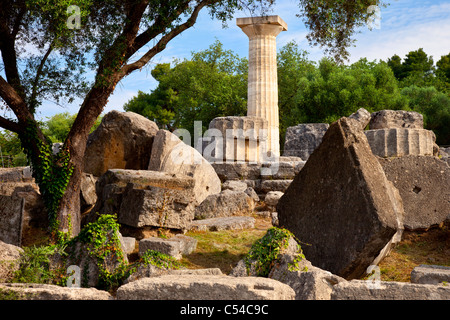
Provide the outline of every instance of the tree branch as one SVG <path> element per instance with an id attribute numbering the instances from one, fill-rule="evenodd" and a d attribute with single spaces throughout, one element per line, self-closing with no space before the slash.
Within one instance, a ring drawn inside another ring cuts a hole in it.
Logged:
<path id="1" fill-rule="evenodd" d="M 42 74 L 42 71 L 45 64 L 50 54 L 53 49 L 53 41 L 49 46 L 48 50 L 47 51 L 42 59 L 38 68 L 36 72 L 36 74 L 32 84 L 32 92 L 29 103 L 30 103 L 30 109 L 31 113 L 34 113 L 37 101 L 36 100 L 37 95 L 38 93 L 37 88 L 39 79 Z"/>
<path id="2" fill-rule="evenodd" d="M 12 110 L 20 122 L 25 122 L 29 119 L 34 119 L 33 115 L 29 111 L 25 102 L 22 98 L 10 84 L 0 75 L 0 96 Z"/>
<path id="3" fill-rule="evenodd" d="M 206 6 L 214 2 L 213 0 L 206 0 L 201 2 L 196 6 L 191 15 L 186 22 L 178 26 L 162 37 L 153 48 L 152 48 L 140 58 L 140 59 L 133 63 L 129 64 L 123 66 L 119 75 L 120 79 L 121 79 L 129 74 L 133 71 L 141 68 L 147 64 L 155 55 L 165 49 L 168 42 L 181 33 L 194 25 L 198 17 L 200 10 Z M 142 46 L 145 44 L 141 44 L 141 48 Z"/>
<path id="4" fill-rule="evenodd" d="M 8 27 L 8 21 L 3 20 L 8 18 L 1 15 L 0 28 L 0 51 L 2 55 L 2 59 L 4 64 L 4 71 L 9 84 L 14 88 L 17 93 L 23 97 L 25 96 L 25 92 L 22 86 L 19 75 L 17 64 L 17 57 L 15 47 L 15 40 L 16 34 L 13 32 L 18 32 L 20 25 L 19 17 L 14 26 L 18 29 L 14 29 L 11 34 Z M 21 14 L 20 18 L 24 16 Z"/>
<path id="5" fill-rule="evenodd" d="M 132 46 L 129 47 L 125 56 L 125 62 L 135 53 L 139 50 L 151 40 L 160 34 L 165 31 L 165 26 L 169 25 L 179 17 L 189 6 L 190 0 L 186 1 L 172 14 L 164 16 L 160 15 L 156 18 L 152 26 L 137 36 Z"/>
<path id="6" fill-rule="evenodd" d="M 22 18 L 23 18 L 25 14 L 27 9 L 26 8 L 25 2 L 23 2 L 19 4 L 21 4 L 20 11 L 14 23 L 13 30 L 12 28 L 11 36 L 15 39 L 20 28 L 22 22 Z"/>
<path id="7" fill-rule="evenodd" d="M 0 116 L 0 127 L 1 127 L 7 130 L 17 133 L 21 132 L 22 128 L 19 124 L 15 122 Z"/>

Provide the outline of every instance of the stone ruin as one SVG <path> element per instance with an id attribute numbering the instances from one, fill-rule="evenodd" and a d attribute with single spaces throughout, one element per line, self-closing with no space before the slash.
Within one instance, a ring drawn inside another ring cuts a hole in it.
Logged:
<path id="1" fill-rule="evenodd" d="M 208 140 L 215 146 L 215 152 L 210 159 L 214 162 L 221 162 L 225 161 L 232 162 L 246 162 L 257 163 L 269 161 L 280 156 L 277 70 L 276 47 L 276 38 L 279 33 L 287 30 L 287 24 L 278 16 L 238 18 L 236 23 L 249 38 L 248 87 L 248 96 L 247 117 L 222 117 L 216 118 L 208 125 L 213 135 L 218 135 L 222 138 L 217 139 L 211 135 Z"/>
<path id="2" fill-rule="evenodd" d="M 124 253 L 130 253 L 138 246 L 140 255 L 150 248 L 179 258 L 196 250 L 196 240 L 183 235 L 187 230 L 208 231 L 254 228 L 255 213 L 271 215 L 273 224 L 291 230 L 300 241 L 307 260 L 303 261 L 305 271 L 291 271 L 288 266 L 296 256 L 294 252 L 285 252 L 270 273 L 270 279 L 263 286 L 238 264 L 228 277 L 213 269 L 198 270 L 162 271 L 150 269 L 141 270 L 117 293 L 119 299 L 133 299 L 138 296 L 161 298 L 153 292 L 169 292 L 168 298 L 179 297 L 171 288 L 183 288 L 183 295 L 204 299 L 205 294 L 188 292 L 193 283 L 212 294 L 209 298 L 220 299 L 222 291 L 234 299 L 319 299 L 396 298 L 402 292 L 413 292 L 405 297 L 423 299 L 430 295 L 438 299 L 449 299 L 449 290 L 423 284 L 437 272 L 419 269 L 426 274 L 415 285 L 378 284 L 381 293 L 367 292 L 367 282 L 347 281 L 364 275 L 368 267 L 376 265 L 400 239 L 404 229 L 426 229 L 450 218 L 450 170 L 448 152 L 436 145 L 433 132 L 424 129 L 422 115 L 412 112 L 385 110 L 371 114 L 363 109 L 332 124 L 301 124 L 287 129 L 285 147 L 281 157 L 279 143 L 275 38 L 280 32 L 288 29 L 286 23 L 277 16 L 238 19 L 237 24 L 249 38 L 249 80 L 248 113 L 246 117 L 216 117 L 209 125 L 209 135 L 203 138 L 201 152 L 187 145 L 173 133 L 160 129 L 151 121 L 135 113 L 113 111 L 105 115 L 99 128 L 89 136 L 85 159 L 85 172 L 80 190 L 83 224 L 94 221 L 98 215 L 116 213 L 121 227 L 121 240 Z M 6 243 L 0 251 L 0 260 L 17 259 L 16 247 L 26 243 L 27 236 L 47 225 L 42 198 L 28 168 L 0 169 L 0 244 Z M 60 289 L 36 285 L 25 289 L 37 293 L 52 291 L 56 299 L 112 299 L 110 295 L 92 290 L 75 296 Z M 160 228 L 172 230 L 170 239 L 157 238 L 155 231 Z M 439 269 L 439 283 L 449 280 L 450 271 Z M 0 285 L 1 290 L 25 290 L 21 286 Z M 216 285 L 223 289 L 211 291 Z"/>

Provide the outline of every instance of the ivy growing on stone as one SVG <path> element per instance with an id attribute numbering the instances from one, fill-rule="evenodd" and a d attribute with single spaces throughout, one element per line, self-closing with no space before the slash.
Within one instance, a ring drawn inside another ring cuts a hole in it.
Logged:
<path id="1" fill-rule="evenodd" d="M 244 260 L 247 270 L 247 274 L 249 274 L 252 267 L 255 271 L 257 276 L 267 277 L 269 274 L 272 268 L 278 260 L 281 253 L 288 248 L 290 238 L 296 238 L 288 229 L 273 227 L 271 227 L 263 237 L 254 243 Z M 298 269 L 298 262 L 305 258 L 302 252 L 300 245 L 297 245 L 297 256 L 293 262 L 288 266 L 290 271 L 294 271 Z"/>

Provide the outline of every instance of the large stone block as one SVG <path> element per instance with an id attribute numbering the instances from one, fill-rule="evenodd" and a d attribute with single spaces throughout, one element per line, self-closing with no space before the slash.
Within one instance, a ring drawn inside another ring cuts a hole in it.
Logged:
<path id="1" fill-rule="evenodd" d="M 194 210 L 196 203 L 194 192 L 194 179 L 191 177 L 147 170 L 129 170 L 111 169 L 99 178 L 96 187 L 98 198 L 96 205 L 91 212 L 102 214 L 118 214 L 118 222 L 137 228 L 146 226 L 163 227 L 185 229 L 194 217 Z M 90 219 L 96 219 L 92 213 Z"/>
<path id="2" fill-rule="evenodd" d="M 203 154 L 212 162 L 221 162 L 225 161 L 229 162 L 240 161 L 255 163 L 263 161 L 267 147 L 267 135 L 268 125 L 266 119 L 259 117 L 244 117 L 230 116 L 228 117 L 222 117 L 214 118 L 210 123 L 207 138 L 210 142 L 203 150 Z"/>
<path id="3" fill-rule="evenodd" d="M 139 280 L 131 282 L 120 287 L 117 291 L 116 299 L 121 300 L 293 300 L 295 296 L 294 290 L 287 285 L 275 280 L 258 277 L 242 277 L 238 278 L 221 275 L 164 275 L 159 277 L 143 278 Z"/>
<path id="4" fill-rule="evenodd" d="M 30 167 L 15 167 L 13 168 L 0 168 L 0 183 L 26 182 L 31 182 L 34 180 L 32 176 L 32 172 Z"/>
<path id="5" fill-rule="evenodd" d="M 376 155 L 382 157 L 398 157 L 408 155 L 420 155 L 433 156 L 433 148 L 436 137 L 432 131 L 423 129 L 399 128 L 390 128 L 386 129 L 369 130 L 365 131 L 366 136 L 372 151 Z"/>
<path id="6" fill-rule="evenodd" d="M 248 179 L 251 180 L 255 180 L 260 179 L 261 173 L 261 164 L 255 164 L 243 162 L 234 162 L 236 163 L 229 162 L 224 162 L 222 163 L 212 163 L 212 165 L 222 182 L 229 180 L 244 180 Z"/>
<path id="7" fill-rule="evenodd" d="M 279 201 L 277 207 L 279 225 L 292 231 L 301 242 L 309 244 L 302 246 L 305 256 L 313 265 L 348 279 L 357 278 L 364 274 L 367 268 L 402 226 L 403 206 L 398 192 L 387 179 L 379 162 L 372 152 L 359 122 L 353 119 L 342 118 L 330 126 L 323 138 L 321 145 L 316 149 L 300 172 L 295 178 Z"/>
<path id="8" fill-rule="evenodd" d="M 415 284 L 403 282 L 385 281 L 376 282 L 376 281 L 352 280 L 347 282 L 341 282 L 333 287 L 333 291 L 331 295 L 331 300 L 450 300 L 450 287 L 440 286 L 425 284 Z"/>
<path id="9" fill-rule="evenodd" d="M 383 159 L 379 157 L 379 161 L 383 168 L 386 175 L 387 179 L 391 181 L 398 190 L 403 200 L 403 204 L 405 213 L 404 220 L 404 227 L 411 230 L 418 229 L 426 229 L 433 225 L 439 224 L 445 220 L 450 211 L 450 168 L 447 163 L 435 157 L 425 156 L 409 156 Z"/>
<path id="10" fill-rule="evenodd" d="M 171 174 L 183 175 L 193 177 L 195 184 L 194 189 L 195 199 L 199 204 L 209 195 L 221 192 L 220 180 L 211 164 L 195 149 L 183 142 L 174 134 L 166 130 L 160 130 L 156 135 L 149 164 L 148 165 L 148 170 L 159 171 L 165 172 Z"/>
<path id="11" fill-rule="evenodd" d="M 118 216 L 118 222 L 137 228 L 149 226 L 178 229 L 185 229 L 194 217 L 195 202 L 194 202 L 191 190 L 180 190 L 163 188 L 149 185 L 142 189 L 130 182 L 124 190 Z"/>
<path id="12" fill-rule="evenodd" d="M 29 167 L 18 167 L 16 168 L 8 168 L 0 171 L 0 193 L 2 200 L 0 206 L 0 220 L 3 220 L 0 224 L 0 238 L 9 243 L 17 245 L 27 245 L 27 237 L 31 237 L 35 233 L 40 233 L 48 227 L 48 216 L 38 187 L 31 175 L 31 171 Z M 10 239 L 2 238 L 2 235 Z"/>
<path id="13" fill-rule="evenodd" d="M 97 129 L 89 135 L 84 160 L 84 172 L 93 174 L 95 176 L 100 176 L 109 169 L 133 169 L 138 170 L 147 169 L 152 149 L 152 145 L 154 137 L 158 131 L 158 127 L 155 123 L 140 115 L 132 112 L 120 112 L 113 110 L 104 116 L 101 123 Z"/>
<path id="14" fill-rule="evenodd" d="M 345 282 L 346 280 L 329 272 L 313 266 L 308 260 L 304 259 L 297 262 L 297 268 L 291 268 L 297 255 L 289 254 L 283 254 L 276 262 L 270 271 L 269 278 L 282 282 L 293 288 L 296 293 L 296 300 L 330 300 L 333 286 L 340 282 Z"/>
<path id="15" fill-rule="evenodd" d="M 255 203 L 252 197 L 251 197 L 242 191 L 223 190 L 221 193 L 208 196 L 201 204 L 196 207 L 195 212 L 195 219 L 204 219 L 220 217 L 241 216 L 248 215 L 252 213 L 255 207 Z"/>
<path id="16" fill-rule="evenodd" d="M 411 283 L 432 284 L 436 285 L 446 283 L 450 283 L 450 267 L 434 265 L 420 265 L 415 267 L 411 273 Z"/>
<path id="17" fill-rule="evenodd" d="M 55 285 L 45 284 L 23 283 L 4 283 L 0 285 L 0 292 L 6 296 L 15 297 L 19 300 L 97 300 L 114 300 L 114 297 L 109 292 L 100 290 L 93 288 L 75 288 L 63 287 Z"/>
<path id="18" fill-rule="evenodd" d="M 22 230 L 22 223 L 25 201 L 23 198 L 0 195 L 0 240 L 9 244 L 17 246 L 21 246 Z"/>
<path id="19" fill-rule="evenodd" d="M 156 237 L 146 238 L 139 241 L 139 255 L 141 256 L 149 250 L 157 251 L 168 255 L 173 257 L 177 259 L 181 259 L 183 255 L 187 255 L 193 252 L 196 248 L 197 244 L 197 240 L 191 237 L 179 234 L 173 237 L 166 239 Z"/>
<path id="20" fill-rule="evenodd" d="M 397 128 L 406 128 L 423 129 L 423 116 L 419 113 L 410 111 L 398 110 L 380 110 L 382 111 L 375 112 L 371 114 L 371 118 L 369 124 L 369 128 L 372 130 L 376 129 Z"/>
<path id="21" fill-rule="evenodd" d="M 10 244 L 4 242 L 0 240 L 0 283 L 7 282 L 11 281 L 14 277 L 16 272 L 19 268 L 20 262 L 20 256 L 23 251 L 23 249 L 17 246 Z"/>
<path id="22" fill-rule="evenodd" d="M 309 123 L 305 124 L 300 124 L 296 126 L 290 127 L 287 128 L 286 132 L 283 156 L 295 156 L 300 158 L 306 161 L 315 149 L 320 145 L 323 136 L 327 130 L 329 125 L 325 123 Z"/>

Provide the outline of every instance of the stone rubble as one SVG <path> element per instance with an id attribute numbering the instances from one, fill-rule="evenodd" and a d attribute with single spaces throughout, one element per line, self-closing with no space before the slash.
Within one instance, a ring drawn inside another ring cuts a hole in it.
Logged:
<path id="1" fill-rule="evenodd" d="M 294 270 L 292 264 L 298 256 L 292 252 L 285 252 L 274 262 L 268 278 L 255 277 L 241 260 L 229 275 L 223 275 L 220 269 L 172 270 L 142 265 L 119 287 L 116 298 L 106 291 L 94 289 L 73 289 L 50 285 L 1 283 L 10 280 L 18 266 L 23 236 L 33 226 L 45 227 L 43 203 L 29 167 L 0 170 L 0 293 L 13 295 L 23 299 L 71 300 L 122 299 L 225 299 L 240 300 L 253 299 L 312 300 L 371 299 L 450 300 L 449 267 L 420 265 L 411 272 L 411 283 L 352 280 L 362 275 L 368 267 L 379 263 L 401 239 L 403 229 L 427 229 L 450 218 L 450 171 L 450 151 L 444 148 L 436 148 L 434 133 L 424 129 L 422 115 L 409 112 L 386 110 L 370 114 L 362 108 L 355 113 L 332 124 L 301 124 L 287 130 L 284 156 L 277 162 L 250 163 L 242 161 L 211 163 L 173 134 L 132 113 L 111 112 L 96 132 L 90 136 L 86 158 L 87 169 L 83 176 L 80 194 L 84 223 L 94 221 L 97 214 L 116 214 L 123 227 L 140 229 L 165 227 L 178 234 L 167 239 L 146 236 L 139 238 L 119 236 L 124 256 L 138 252 L 141 257 L 147 250 L 156 250 L 179 259 L 194 252 L 198 241 L 181 233 L 188 231 L 209 232 L 255 228 L 256 211 L 272 216 L 272 225 L 287 227 L 303 242 L 302 248 L 307 258 L 300 260 Z M 78 261 L 67 261 L 87 268 L 89 286 L 96 286 L 95 261 L 90 261 L 86 250 L 81 244 L 75 244 Z M 107 261 L 109 267 L 114 268 L 118 261 Z"/>

